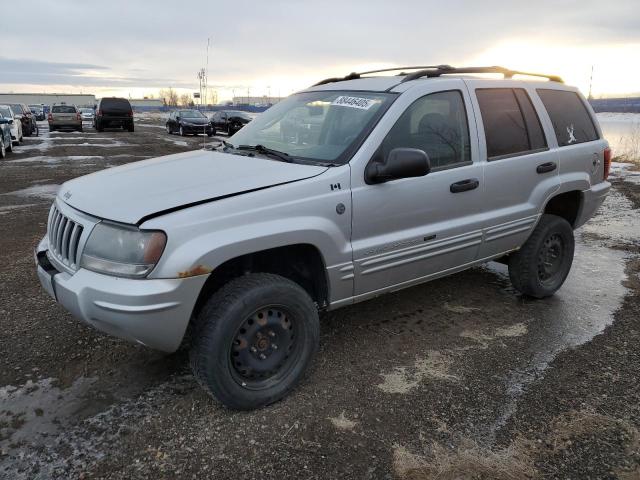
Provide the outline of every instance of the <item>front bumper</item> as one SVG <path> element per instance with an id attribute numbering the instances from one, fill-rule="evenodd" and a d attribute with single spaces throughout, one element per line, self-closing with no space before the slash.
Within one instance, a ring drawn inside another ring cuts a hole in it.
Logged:
<path id="1" fill-rule="evenodd" d="M 36 249 L 35 256 L 38 277 L 43 287 L 55 300 L 76 317 L 88 324 L 108 334 L 166 352 L 173 352 L 178 348 L 183 338 L 197 299 L 207 275 L 203 275 L 180 279 L 147 279 L 135 280 L 100 274 L 81 268 L 72 274 L 58 271 L 47 258 L 48 242 L 45 236 Z"/>
<path id="2" fill-rule="evenodd" d="M 611 185 L 608 181 L 605 181 L 591 186 L 591 189 L 582 192 L 582 200 L 580 209 L 577 216 L 574 228 L 577 228 L 585 224 L 590 218 L 594 216 L 597 210 L 602 204 L 606 197 L 610 189 Z"/>

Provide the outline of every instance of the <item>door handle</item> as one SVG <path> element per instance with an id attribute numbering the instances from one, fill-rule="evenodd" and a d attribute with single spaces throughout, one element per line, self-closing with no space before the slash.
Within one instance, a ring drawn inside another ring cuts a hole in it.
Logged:
<path id="1" fill-rule="evenodd" d="M 450 185 L 450 193 L 458 193 L 467 191 L 475 189 L 480 185 L 478 179 L 468 179 L 457 182 Z"/>
<path id="2" fill-rule="evenodd" d="M 557 168 L 557 164 L 554 162 L 546 162 L 548 163 L 544 163 L 537 166 L 536 171 L 539 174 L 541 174 L 553 171 Z"/>

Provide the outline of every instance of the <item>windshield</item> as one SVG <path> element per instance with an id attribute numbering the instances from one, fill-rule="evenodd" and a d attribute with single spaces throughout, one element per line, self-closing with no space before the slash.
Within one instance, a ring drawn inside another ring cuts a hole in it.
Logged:
<path id="1" fill-rule="evenodd" d="M 32 111 L 35 110 L 42 110 L 42 107 L 37 105 L 29 105 L 29 107 Z"/>
<path id="2" fill-rule="evenodd" d="M 247 113 L 242 111 L 226 111 L 225 114 L 226 112 L 228 116 L 238 117 L 250 120 L 253 118 Z"/>
<path id="3" fill-rule="evenodd" d="M 51 111 L 53 112 L 51 113 L 76 113 L 76 110 L 74 106 L 53 106 Z"/>
<path id="4" fill-rule="evenodd" d="M 232 137 L 228 143 L 233 147 L 259 145 L 288 154 L 293 158 L 313 160 L 332 163 L 346 163 L 360 143 L 395 98 L 395 94 L 370 92 L 319 91 L 296 94 L 278 103 L 257 117 Z"/>
<path id="5" fill-rule="evenodd" d="M 11 112 L 10 112 L 9 108 L 4 107 L 0 107 L 0 114 L 6 118 L 12 118 Z"/>
<path id="6" fill-rule="evenodd" d="M 82 113 L 93 113 L 93 110 L 89 108 L 81 108 L 80 111 Z"/>
<path id="7" fill-rule="evenodd" d="M 18 114 L 22 114 L 23 113 L 23 109 L 21 105 L 19 104 L 9 104 L 9 105 L 14 112 L 14 113 Z"/>
<path id="8" fill-rule="evenodd" d="M 200 111 L 196 110 L 182 110 L 178 112 L 178 115 L 183 118 L 206 118 Z"/>

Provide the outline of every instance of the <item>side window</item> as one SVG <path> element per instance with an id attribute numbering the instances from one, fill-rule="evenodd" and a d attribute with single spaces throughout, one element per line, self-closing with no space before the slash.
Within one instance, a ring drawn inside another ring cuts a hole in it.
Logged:
<path id="1" fill-rule="evenodd" d="M 414 148 L 424 150 L 429 157 L 432 169 L 444 168 L 466 164 L 471 162 L 469 130 L 467 116 L 461 91 L 454 90 L 429 94 L 415 101 L 401 116 L 382 142 L 381 152 L 385 159 L 393 148 Z"/>
<path id="2" fill-rule="evenodd" d="M 527 93 L 522 89 L 499 88 L 491 89 L 477 89 L 476 94 L 480 108 L 485 134 L 488 160 L 492 160 L 539 150 L 547 147 L 546 140 L 538 117 Z"/>
<path id="3" fill-rule="evenodd" d="M 599 137 L 591 116 L 583 102 L 577 93 L 569 91 L 546 89 L 538 89 L 537 92 L 543 103 L 548 113 L 552 123 L 559 146 L 563 147 L 568 145 L 587 142 L 597 140 Z"/>

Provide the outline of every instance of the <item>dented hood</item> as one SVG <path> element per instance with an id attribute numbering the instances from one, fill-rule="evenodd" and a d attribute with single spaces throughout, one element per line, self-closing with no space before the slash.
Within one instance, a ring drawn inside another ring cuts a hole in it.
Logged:
<path id="1" fill-rule="evenodd" d="M 147 217 L 187 206 L 266 188 L 315 176 L 325 171 L 327 167 L 293 164 L 262 157 L 252 157 L 200 150 L 145 160 L 113 168 L 107 169 L 66 182 L 60 189 L 58 195 L 60 199 L 78 210 L 97 217 L 130 224 L 137 224 Z"/>

